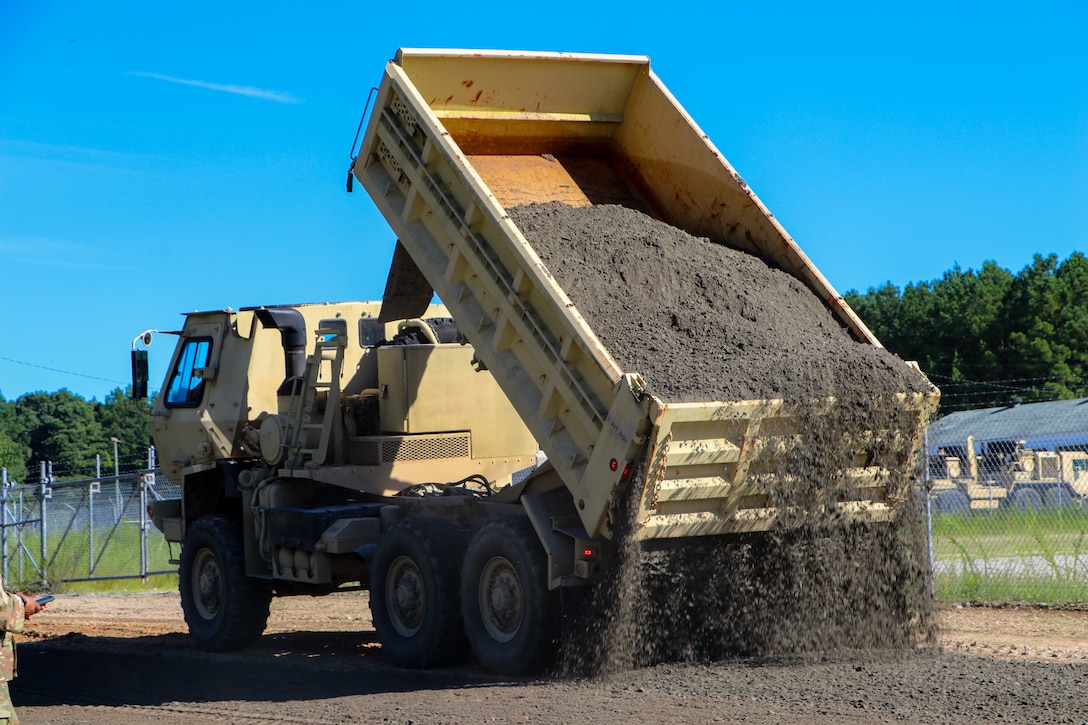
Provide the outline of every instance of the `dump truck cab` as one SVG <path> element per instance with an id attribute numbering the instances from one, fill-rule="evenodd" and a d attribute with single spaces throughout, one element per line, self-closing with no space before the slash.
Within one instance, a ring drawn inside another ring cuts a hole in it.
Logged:
<path id="1" fill-rule="evenodd" d="M 383 528 L 402 513 L 386 503 L 399 494 L 411 499 L 414 487 L 461 488 L 445 504 L 468 503 L 475 494 L 510 484 L 513 473 L 536 465 L 537 444 L 485 369 L 474 363 L 474 354 L 442 306 L 429 306 L 424 318 L 383 323 L 376 318 L 380 303 L 362 302 L 228 309 L 188 314 L 152 414 L 152 428 L 167 477 L 181 486 L 181 499 L 156 502 L 151 516 L 168 541 L 183 542 L 181 588 L 187 620 L 201 645 L 211 649 L 230 648 L 263 629 L 272 592 L 320 594 L 367 580 L 369 560 Z M 247 604 L 229 604 L 215 589 L 225 576 Z M 248 625 L 223 623 L 233 615 Z"/>
<path id="2" fill-rule="evenodd" d="M 472 464 L 453 472 L 484 474 L 491 480 L 508 478 L 510 465 L 524 468 L 535 460 L 536 445 L 485 371 L 473 367 L 473 349 L 458 342 L 456 327 L 442 306 L 431 306 L 423 319 L 378 322 L 379 302 L 362 302 L 250 308 L 188 313 L 163 386 L 152 411 L 152 428 L 167 475 L 175 481 L 200 471 L 254 465 L 276 466 L 290 459 L 287 435 L 291 425 L 306 426 L 292 442 L 312 469 L 321 466 L 388 466 L 382 483 L 362 487 L 372 493 L 389 494 L 420 480 L 421 476 L 396 473 L 397 457 L 389 461 L 375 445 L 392 434 L 404 448 L 423 445 L 420 436 L 427 436 L 432 453 L 414 453 L 414 460 L 473 460 Z M 313 396 L 306 402 L 307 360 L 320 350 L 327 354 L 311 368 Z M 482 420 L 472 412 L 480 406 L 496 413 Z"/>

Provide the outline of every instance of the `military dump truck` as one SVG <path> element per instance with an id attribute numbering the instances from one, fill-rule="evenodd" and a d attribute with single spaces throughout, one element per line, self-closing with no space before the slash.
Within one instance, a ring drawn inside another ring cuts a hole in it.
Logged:
<path id="1" fill-rule="evenodd" d="M 956 514 L 971 511 L 997 510 L 1002 508 L 1035 509 L 1045 506 L 1052 507 L 1074 503 L 1083 504 L 1088 496 L 1088 453 L 1077 450 L 1034 450 L 1026 448 L 1022 440 L 995 440 L 979 444 L 969 435 L 963 445 L 945 446 L 929 457 L 929 485 L 934 509 L 937 513 Z"/>
<path id="2" fill-rule="evenodd" d="M 861 344 L 879 344 L 651 71 L 647 57 L 401 49 L 387 65 L 348 177 L 361 183 L 399 238 L 382 302 L 272 306 L 189 314 L 153 412 L 153 434 L 168 477 L 181 485 L 182 497 L 154 505 L 153 520 L 169 541 L 182 543 L 179 584 L 186 621 L 199 646 L 213 651 L 240 646 L 263 631 L 271 597 L 368 587 L 377 636 L 395 663 L 418 668 L 446 664 L 471 651 L 489 670 L 517 673 L 539 669 L 554 653 L 563 610 L 603 574 L 623 495 L 635 485 L 637 540 L 677 540 L 768 531 L 779 517 L 765 490 L 771 452 L 780 456 L 806 434 L 807 419 L 781 400 L 666 402 L 646 389 L 638 370 L 623 370 L 542 262 L 506 209 L 538 200 L 576 205 L 637 202 L 678 228 L 750 251 L 799 279 Z M 841 511 L 868 522 L 893 519 L 904 492 L 887 490 L 887 476 L 859 449 L 852 472 L 860 494 L 837 504 Z M 914 467 L 925 422 L 937 405 L 936 389 L 897 398 L 906 415 L 892 434 L 915 442 Z"/>

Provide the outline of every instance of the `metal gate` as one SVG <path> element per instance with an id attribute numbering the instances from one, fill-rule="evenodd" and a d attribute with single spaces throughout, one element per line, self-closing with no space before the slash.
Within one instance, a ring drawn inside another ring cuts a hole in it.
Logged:
<path id="1" fill-rule="evenodd" d="M 152 575 L 177 573 L 171 562 L 177 556 L 152 524 L 147 510 L 151 501 L 180 496 L 178 489 L 155 469 L 91 479 L 58 482 L 46 472 L 36 484 L 6 485 L 0 488 L 0 565 L 7 588 L 55 588 L 63 583 L 115 579 L 145 579 Z"/>

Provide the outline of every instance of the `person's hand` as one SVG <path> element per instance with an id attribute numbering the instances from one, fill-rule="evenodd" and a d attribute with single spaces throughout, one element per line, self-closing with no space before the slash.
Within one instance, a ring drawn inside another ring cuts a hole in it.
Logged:
<path id="1" fill-rule="evenodd" d="M 33 598 L 27 596 L 20 592 L 15 593 L 24 601 L 24 615 L 27 620 L 33 615 L 45 608 L 46 605 L 40 604 Z"/>

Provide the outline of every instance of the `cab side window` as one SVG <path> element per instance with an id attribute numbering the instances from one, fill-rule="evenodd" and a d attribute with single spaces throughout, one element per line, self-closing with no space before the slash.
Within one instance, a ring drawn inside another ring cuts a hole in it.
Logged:
<path id="1" fill-rule="evenodd" d="M 194 407 L 200 404 L 205 386 L 205 380 L 197 375 L 197 370 L 206 367 L 210 358 L 212 338 L 192 338 L 185 341 L 184 346 L 178 358 L 176 366 L 171 375 L 167 389 L 165 403 L 166 407 Z"/>
<path id="2" fill-rule="evenodd" d="M 385 325 L 374 318 L 361 318 L 359 321 L 359 343 L 360 347 L 372 347 L 378 345 L 384 339 L 385 329 Z"/>

